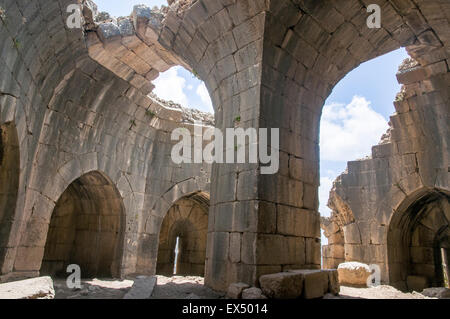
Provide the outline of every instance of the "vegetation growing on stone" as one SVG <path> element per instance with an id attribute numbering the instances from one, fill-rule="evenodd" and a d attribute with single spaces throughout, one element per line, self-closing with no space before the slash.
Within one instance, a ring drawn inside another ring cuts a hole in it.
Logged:
<path id="1" fill-rule="evenodd" d="M 149 109 L 145 111 L 146 116 L 147 116 L 151 118 L 155 117 L 156 115 L 156 113 Z"/>
<path id="2" fill-rule="evenodd" d="M 0 19 L 3 21 L 7 20 L 6 19 L 6 10 L 2 7 L 0 5 Z"/>

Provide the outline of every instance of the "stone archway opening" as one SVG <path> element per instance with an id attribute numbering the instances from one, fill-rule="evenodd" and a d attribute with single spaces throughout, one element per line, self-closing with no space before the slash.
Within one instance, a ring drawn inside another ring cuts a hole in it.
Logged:
<path id="1" fill-rule="evenodd" d="M 163 220 L 159 237 L 158 257 L 157 262 L 156 274 L 160 275 L 169 276 L 177 275 L 182 276 L 198 276 L 203 277 L 205 272 L 206 249 L 208 226 L 209 196 L 204 193 L 198 193 L 182 198 L 174 203 Z"/>
<path id="2" fill-rule="evenodd" d="M 205 84 L 198 75 L 195 70 L 191 71 L 182 66 L 174 66 L 164 72 L 161 72 L 157 78 L 152 81 L 152 83 L 155 87 L 152 94 L 165 101 L 169 107 L 179 108 L 181 107 L 188 111 L 194 112 L 199 111 L 207 113 L 214 113 L 212 102 L 207 88 Z"/>
<path id="3" fill-rule="evenodd" d="M 124 231 L 124 208 L 120 194 L 111 181 L 103 174 L 97 171 L 93 171 L 82 176 L 69 185 L 57 202 L 53 212 L 48 232 L 43 261 L 40 273 L 55 276 L 67 276 L 66 269 L 68 265 L 73 264 L 80 266 L 82 278 L 103 277 L 120 277 L 122 246 Z"/>
<path id="4" fill-rule="evenodd" d="M 322 269 L 336 269 L 341 263 L 354 261 L 363 262 L 369 262 L 363 259 L 369 255 L 368 249 L 357 249 L 361 243 L 361 238 L 359 226 L 356 222 L 354 214 L 347 200 L 346 194 L 339 193 L 339 185 L 350 180 L 354 182 L 355 178 L 349 170 L 355 167 L 362 167 L 373 158 L 372 149 L 374 145 L 381 145 L 389 142 L 392 125 L 389 118 L 396 112 L 394 101 L 402 89 L 402 84 L 398 82 L 396 75 L 401 66 L 410 59 L 407 50 L 399 48 L 390 52 L 366 61 L 347 73 L 334 87 L 324 104 L 320 121 L 320 156 L 319 163 L 320 169 L 319 204 L 319 210 L 321 218 Z M 371 220 L 374 216 L 363 216 L 363 220 Z"/>
<path id="5" fill-rule="evenodd" d="M 407 203 L 401 205 L 391 220 L 388 235 L 388 256 L 390 281 L 392 285 L 402 289 L 421 291 L 426 288 L 433 287 L 443 287 L 448 284 L 448 253 L 450 245 L 450 195 L 437 191 L 429 191 L 413 201 L 406 199 Z"/>
<path id="6" fill-rule="evenodd" d="M 9 234 L 13 221 L 16 205 L 19 183 L 20 165 L 19 142 L 16 128 L 13 122 L 0 125 L 0 250 L 6 248 Z"/>

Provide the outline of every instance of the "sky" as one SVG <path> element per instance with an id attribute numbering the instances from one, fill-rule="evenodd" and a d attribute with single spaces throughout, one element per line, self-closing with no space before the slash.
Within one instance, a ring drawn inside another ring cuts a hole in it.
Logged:
<path id="1" fill-rule="evenodd" d="M 126 16 L 130 15 L 133 10 L 133 6 L 139 4 L 144 4 L 151 8 L 154 6 L 168 5 L 166 0 L 141 0 L 137 1 L 133 0 L 94 0 L 98 7 L 98 12 L 105 11 L 116 17 L 122 16 Z"/>
<path id="2" fill-rule="evenodd" d="M 408 55 L 404 49 L 400 49 L 362 64 L 351 72 L 336 85 L 325 104 L 321 121 L 320 144 L 320 157 L 321 185 L 319 191 L 320 212 L 322 216 L 330 216 L 330 209 L 326 206 L 333 181 L 346 169 L 347 162 L 371 155 L 371 148 L 379 142 L 381 137 L 388 128 L 389 116 L 395 112 L 393 102 L 400 88 L 395 76 L 399 65 Z M 176 102 L 186 107 L 190 107 L 209 112 L 214 112 L 205 84 L 181 67 L 174 67 L 160 75 L 154 82 L 155 86 L 154 93 L 164 99 Z M 165 0 L 95 0 L 100 11 L 106 11 L 115 16 L 124 16 L 132 12 L 133 4 L 145 4 L 151 7 L 167 4 Z M 326 239 L 322 235 L 322 244 L 327 243 Z"/>

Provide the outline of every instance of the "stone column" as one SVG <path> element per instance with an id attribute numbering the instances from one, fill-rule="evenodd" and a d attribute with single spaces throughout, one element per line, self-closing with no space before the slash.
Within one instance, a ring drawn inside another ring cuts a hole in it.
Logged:
<path id="1" fill-rule="evenodd" d="M 212 185 L 205 281 L 207 285 L 215 289 L 225 291 L 231 283 L 240 282 L 257 285 L 260 275 L 279 272 L 288 269 L 320 269 L 320 236 L 317 189 L 318 183 L 318 148 L 317 139 L 320 114 L 309 108 L 314 103 L 323 103 L 298 84 L 294 76 L 304 77 L 306 68 L 278 46 L 296 45 L 282 36 L 284 29 L 273 29 L 279 21 L 272 20 L 272 15 L 260 1 L 259 11 L 249 11 L 248 16 L 230 15 L 235 27 L 228 32 L 222 33 L 221 38 L 207 49 L 201 62 L 195 69 L 205 81 L 213 99 L 216 111 L 216 127 L 221 129 L 225 136 L 225 128 L 257 128 L 279 128 L 280 136 L 279 150 L 269 148 L 268 152 L 279 152 L 280 167 L 278 172 L 270 175 L 262 174 L 263 164 L 214 164 L 212 172 Z M 285 22 L 295 24 L 299 11 L 292 6 L 291 15 Z M 208 64 L 214 65 L 210 73 L 206 72 Z M 246 1 L 240 1 L 234 6 L 243 6 Z M 227 11 L 233 12 L 233 4 Z"/>
<path id="2" fill-rule="evenodd" d="M 441 252 L 442 264 L 444 280 L 444 284 L 446 288 L 449 288 L 450 273 L 448 263 L 447 253 L 447 249 L 443 248 L 441 248 Z"/>
<path id="3" fill-rule="evenodd" d="M 216 125 L 224 134 L 226 128 L 256 128 L 279 128 L 280 138 L 279 151 L 280 169 L 275 175 L 262 175 L 263 164 L 228 164 L 218 163 L 213 165 L 205 282 L 216 290 L 226 290 L 231 283 L 240 282 L 257 285 L 260 276 L 269 273 L 274 273 L 291 268 L 320 268 L 320 220 L 318 212 L 318 131 L 321 107 L 330 90 L 321 82 L 333 75 L 323 76 L 324 70 L 311 71 L 318 57 L 316 50 L 291 30 L 297 24 L 304 13 L 292 1 L 238 0 L 198 0 L 187 9 L 172 6 L 165 17 L 158 41 L 166 48 L 180 57 L 204 80 L 214 104 Z M 322 66 L 327 67 L 327 59 L 321 58 Z"/>

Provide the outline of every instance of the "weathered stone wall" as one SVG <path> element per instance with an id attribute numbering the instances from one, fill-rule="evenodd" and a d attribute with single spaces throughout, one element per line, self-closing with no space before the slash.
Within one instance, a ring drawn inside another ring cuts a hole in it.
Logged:
<path id="1" fill-rule="evenodd" d="M 158 253 L 157 268 L 156 273 L 161 275 L 172 276 L 174 273 L 174 266 L 176 262 L 176 275 L 204 276 L 205 269 L 207 236 L 208 224 L 208 215 L 209 205 L 195 200 L 199 195 L 195 195 L 194 199 L 187 198 L 183 198 L 174 204 L 165 217 L 161 227 L 159 242 Z M 177 242 L 177 236 L 179 239 L 177 256 L 175 256 L 175 249 Z"/>
<path id="2" fill-rule="evenodd" d="M 69 186 L 60 197 L 56 204 L 50 222 L 40 274 L 50 275 L 60 275 L 64 276 L 68 265 L 75 264 L 79 265 L 85 278 L 91 278 L 96 276 L 105 277 L 120 277 L 120 267 L 124 229 L 124 222 L 125 216 L 121 197 L 113 183 L 99 172 L 91 172 L 80 177 Z"/>
<path id="3" fill-rule="evenodd" d="M 223 129 L 230 127 L 280 128 L 280 171 L 273 175 L 261 175 L 262 165 L 214 165 L 212 172 L 212 186 L 207 261 L 206 284 L 223 291 L 232 282 L 256 283 L 261 275 L 291 268 L 320 268 L 319 218 L 317 189 L 319 182 L 318 166 L 319 158 L 318 134 L 321 111 L 324 102 L 336 83 L 359 64 L 403 46 L 408 46 L 412 55 L 435 76 L 444 76 L 443 83 L 447 88 L 448 44 L 449 7 L 447 1 L 255 1 L 212 1 L 196 1 L 182 13 L 169 10 L 167 22 L 161 34 L 160 42 L 183 58 L 205 81 L 215 106 L 216 126 Z M 366 6 L 372 3 L 380 4 L 384 25 L 379 29 L 368 29 Z"/>
<path id="4" fill-rule="evenodd" d="M 445 234 L 449 226 L 450 214 L 448 203 L 450 191 L 449 145 L 450 139 L 449 119 L 450 115 L 450 77 L 448 60 L 443 59 L 444 55 L 436 54 L 431 55 L 438 61 L 430 65 L 418 54 L 419 48 L 411 45 L 408 50 L 411 55 L 417 58 L 419 62 L 405 61 L 396 77 L 404 85 L 395 102 L 396 113 L 391 117 L 389 131 L 380 144 L 373 147 L 371 159 L 348 162 L 348 170 L 336 180 L 330 195 L 329 207 L 333 210 L 331 219 L 323 221 L 323 226 L 330 245 L 323 247 L 324 263 L 325 267 L 334 267 L 342 261 L 358 261 L 369 264 L 377 264 L 381 266 L 382 282 L 388 282 L 402 288 L 413 288 L 406 285 L 408 276 L 424 276 L 429 284 L 439 285 L 436 266 L 435 237 L 439 234 Z"/>
<path id="5" fill-rule="evenodd" d="M 66 8 L 73 1 L 12 1 L 1 0 L 0 5 L 5 11 L 0 24 L 0 123 L 16 127 L 18 137 L 20 174 L 17 188 L 16 207 L 9 205 L 1 212 L 8 219 L 1 223 L 0 273 L 2 280 L 38 275 L 43 258 L 49 225 L 56 204 L 66 189 L 82 175 L 95 171 L 105 175 L 119 192 L 125 215 L 122 225 L 121 255 L 118 273 L 123 276 L 134 272 L 154 273 L 156 266 L 157 241 L 160 221 L 177 198 L 199 191 L 209 191 L 210 166 L 204 165 L 177 166 L 169 159 L 173 142 L 169 139 L 173 129 L 179 126 L 194 130 L 181 109 L 168 108 L 159 101 L 145 95 L 130 83 L 114 74 L 89 56 L 85 33 L 79 29 L 68 29 L 65 23 L 67 17 Z M 138 255 L 141 250 L 140 260 L 145 267 L 139 270 Z M 9 154 L 4 154 L 1 158 L 8 158 Z M 2 150 L 10 153 L 7 146 Z M 14 183 L 13 177 L 8 183 Z"/>
<path id="6" fill-rule="evenodd" d="M 71 183 L 86 173 L 99 171 L 110 179 L 121 195 L 126 217 L 120 274 L 155 272 L 160 224 L 174 202 L 188 194 L 209 190 L 209 177 L 212 181 L 205 277 L 208 286 L 225 291 L 231 282 L 241 282 L 256 286 L 261 275 L 294 268 L 320 268 L 320 235 L 318 207 L 319 161 L 318 133 L 322 105 L 335 84 L 351 70 L 363 62 L 406 45 L 427 75 L 414 89 L 408 107 L 414 112 L 418 108 L 425 111 L 417 114 L 419 132 L 433 129 L 424 124 L 428 119 L 445 122 L 448 99 L 442 92 L 448 89 L 449 5 L 447 0 L 350 0 L 346 1 L 256 0 L 207 0 L 175 1 L 164 11 L 152 11 L 144 7 L 137 7 L 129 18 L 95 24 L 89 1 L 83 1 L 84 29 L 68 29 L 65 24 L 68 0 L 0 0 L 5 12 L 0 25 L 0 124 L 15 122 L 20 149 L 20 173 L 16 208 L 6 244 L 1 249 L 1 274 L 9 276 L 37 275 L 43 257 L 48 227 L 56 202 Z M 280 128 L 280 171 L 273 175 L 261 174 L 264 164 L 174 165 L 170 159 L 170 131 L 181 124 L 192 129 L 183 110 L 171 110 L 147 94 L 153 89 L 150 80 L 173 65 L 183 65 L 204 79 L 214 105 L 216 128 Z M 431 131 L 437 138 L 439 155 L 433 167 L 437 167 L 436 184 L 448 186 L 446 148 L 439 146 L 448 129 Z M 381 29 L 368 29 L 366 5 L 370 3 L 380 4 L 384 21 Z M 401 133 L 414 134 L 415 123 Z M 430 152 L 425 152 L 419 163 L 428 162 Z M 427 105 L 440 105 L 434 114 Z M 391 147 L 379 146 L 376 155 Z"/>

